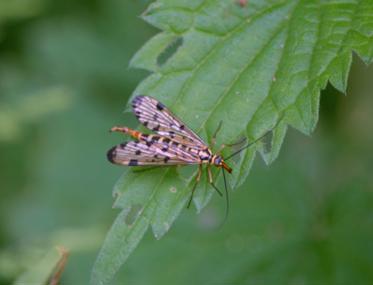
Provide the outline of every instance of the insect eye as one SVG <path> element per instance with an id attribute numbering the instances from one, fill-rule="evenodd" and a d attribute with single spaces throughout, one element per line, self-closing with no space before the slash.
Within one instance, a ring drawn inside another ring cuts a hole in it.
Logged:
<path id="1" fill-rule="evenodd" d="M 216 165 L 220 165 L 221 161 L 221 157 L 219 156 L 218 155 L 215 159 L 215 161 L 214 161 Z"/>

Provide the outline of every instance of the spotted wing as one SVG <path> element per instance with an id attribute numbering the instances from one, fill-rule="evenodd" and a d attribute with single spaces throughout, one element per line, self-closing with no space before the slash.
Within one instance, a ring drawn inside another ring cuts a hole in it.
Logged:
<path id="1" fill-rule="evenodd" d="M 196 148 L 205 149 L 206 145 L 200 137 L 191 130 L 166 107 L 162 103 L 151 97 L 147 96 L 136 96 L 132 102 L 133 109 L 136 116 L 145 127 L 158 133 L 159 135 L 167 137 L 177 142 Z"/>
<path id="2" fill-rule="evenodd" d="M 130 166 L 153 165 L 175 165 L 198 164 L 199 162 L 198 157 L 190 154 L 186 152 L 184 154 L 180 149 L 173 147 L 163 148 L 161 144 L 155 143 L 151 144 L 145 141 L 129 141 L 113 147 L 107 153 L 107 157 L 109 161 L 115 164 L 126 165 Z"/>

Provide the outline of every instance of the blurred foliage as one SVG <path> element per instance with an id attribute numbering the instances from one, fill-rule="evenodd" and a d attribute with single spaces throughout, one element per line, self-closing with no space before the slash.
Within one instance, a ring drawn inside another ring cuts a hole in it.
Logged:
<path id="1" fill-rule="evenodd" d="M 130 57 L 156 31 L 137 17 L 146 7 L 147 1 L 102 0 L 98 1 L 4 1 L 0 2 L 0 194 L 0 284 L 10 284 L 35 263 L 39 263 L 53 246 L 62 245 L 71 252 L 60 284 L 87 284 L 92 266 L 109 226 L 118 212 L 112 209 L 111 188 L 122 170 L 107 163 L 105 155 L 107 149 L 118 142 L 118 137 L 110 136 L 107 131 L 113 124 L 124 123 L 135 126 L 132 116 L 120 114 L 128 97 L 138 82 L 147 73 L 127 68 Z M 373 161 L 371 124 L 373 117 L 371 97 L 373 69 L 366 67 L 355 57 L 346 96 L 342 96 L 329 85 L 322 94 L 320 125 L 311 138 L 292 131 L 285 141 L 280 158 L 268 169 L 258 158 L 246 183 L 231 194 L 232 209 L 226 225 L 217 229 L 224 214 L 224 202 L 218 197 L 197 217 L 192 210 L 183 210 L 180 220 L 163 240 L 157 241 L 149 234 L 118 275 L 114 284 L 224 283 L 241 284 L 370 284 L 372 279 L 373 250 L 371 246 L 373 235 Z"/>
<path id="2" fill-rule="evenodd" d="M 61 247 L 56 247 L 48 252 L 38 263 L 32 265 L 30 269 L 24 273 L 18 278 L 15 280 L 14 284 L 43 284 L 56 285 L 59 283 L 61 275 L 63 271 L 67 261 L 68 257 L 68 253 L 65 248 Z"/>

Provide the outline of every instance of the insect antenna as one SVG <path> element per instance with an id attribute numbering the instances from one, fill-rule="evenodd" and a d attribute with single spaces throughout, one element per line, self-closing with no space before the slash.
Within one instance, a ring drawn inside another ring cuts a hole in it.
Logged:
<path id="1" fill-rule="evenodd" d="M 226 161 L 231 158 L 238 154 L 242 151 L 246 149 L 252 145 L 256 143 L 268 135 L 271 131 L 271 130 L 267 132 L 263 135 L 254 141 L 249 143 L 245 146 L 236 151 L 235 152 L 224 159 Z"/>
<path id="2" fill-rule="evenodd" d="M 242 151 L 246 149 L 252 145 L 256 143 L 265 137 L 275 129 L 279 124 L 282 121 L 283 117 L 282 115 L 280 119 L 277 123 L 276 123 L 274 127 L 258 138 L 252 142 L 249 143 L 245 146 L 239 149 L 232 154 L 225 158 L 224 160 L 226 161 L 231 158 L 238 154 Z"/>

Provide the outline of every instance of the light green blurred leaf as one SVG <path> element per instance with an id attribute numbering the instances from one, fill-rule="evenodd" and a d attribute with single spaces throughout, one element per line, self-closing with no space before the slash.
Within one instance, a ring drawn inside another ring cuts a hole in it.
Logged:
<path id="1" fill-rule="evenodd" d="M 51 250 L 37 263 L 32 265 L 30 269 L 28 270 L 15 280 L 14 285 L 18 285 L 29 284 L 29 285 L 36 284 L 40 285 L 47 284 L 51 284 L 56 285 L 59 283 L 52 283 L 58 281 L 68 257 L 68 252 L 63 247 L 58 247 Z"/>
<path id="2" fill-rule="evenodd" d="M 20 137 L 22 132 L 29 124 L 37 122 L 40 118 L 52 113 L 65 110 L 71 105 L 72 100 L 71 91 L 60 87 L 53 87 L 51 88 L 46 88 L 37 92 L 31 92 L 23 97 L 12 102 L 7 102 L 7 100 L 0 100 L 0 142 L 5 141 L 11 141 Z"/>
<path id="3" fill-rule="evenodd" d="M 6 20 L 12 19 L 12 20 L 20 18 L 31 17 L 29 16 L 34 16 L 40 13 L 44 7 L 44 0 L 0 0 L 0 23 Z"/>
<path id="4" fill-rule="evenodd" d="M 159 0 L 152 4 L 144 14 L 142 18 L 163 31 L 148 42 L 135 56 L 131 63 L 133 67 L 145 68 L 153 73 L 135 89 L 134 95 L 144 94 L 153 96 L 164 103 L 188 125 L 208 141 L 219 122 L 223 120 L 223 128 L 219 134 L 218 143 L 232 143 L 244 135 L 252 141 L 272 129 L 283 115 L 283 120 L 273 132 L 270 151 L 260 142 L 241 153 L 241 157 L 234 165 L 234 173 L 230 178 L 231 185 L 238 187 L 245 181 L 257 149 L 268 164 L 277 157 L 289 125 L 307 134 L 312 132 L 318 119 L 320 90 L 324 88 L 329 80 L 338 90 L 345 91 L 352 51 L 356 52 L 366 63 L 370 63 L 373 56 L 373 4 L 370 0 L 321 2 L 309 1 L 249 1 L 247 6 L 242 7 L 234 1 L 175 1 Z M 108 234 L 93 270 L 92 284 L 107 284 L 125 261 L 141 239 L 147 228 L 151 226 L 157 239 L 165 234 L 188 200 L 193 181 L 193 174 L 186 181 L 173 169 L 159 169 L 152 172 L 136 173 L 126 170 L 113 192 L 117 195 L 115 206 L 123 209 Z M 197 190 L 195 202 L 198 211 L 205 206 L 211 195 L 206 195 L 202 204 L 199 200 L 201 193 L 210 193 L 205 182 Z M 174 44 L 175 38 L 182 38 L 181 45 L 160 63 L 159 58 L 170 45 Z M 125 222 L 133 206 L 141 207 L 130 224 Z M 171 187 L 177 188 L 176 194 L 172 194 Z"/>

